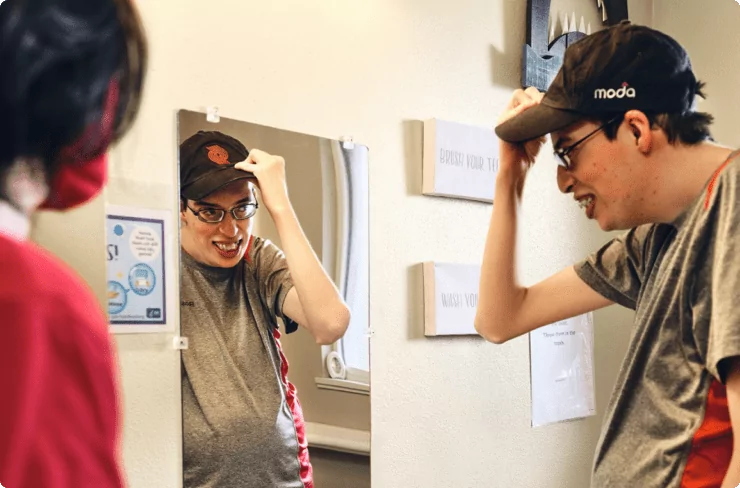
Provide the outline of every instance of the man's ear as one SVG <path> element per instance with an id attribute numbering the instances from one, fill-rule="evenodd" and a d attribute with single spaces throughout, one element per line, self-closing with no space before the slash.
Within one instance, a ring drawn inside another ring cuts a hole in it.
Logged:
<path id="1" fill-rule="evenodd" d="M 183 226 L 187 225 L 186 213 L 187 211 L 186 204 L 186 200 L 182 198 L 180 200 L 180 219 L 181 223 Z"/>
<path id="2" fill-rule="evenodd" d="M 647 116 L 642 112 L 638 110 L 629 110 L 624 117 L 625 127 L 629 132 L 628 136 L 633 142 L 641 153 L 648 154 L 652 150 L 654 143 L 654 135 L 651 129 L 651 125 Z"/>

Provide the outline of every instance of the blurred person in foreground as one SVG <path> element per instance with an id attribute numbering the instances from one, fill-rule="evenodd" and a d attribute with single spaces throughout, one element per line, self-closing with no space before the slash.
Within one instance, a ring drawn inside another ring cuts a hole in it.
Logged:
<path id="1" fill-rule="evenodd" d="M 119 450 L 120 425 L 116 362 L 105 315 L 90 288 L 58 259 L 28 241 L 31 215 L 39 209 L 63 211 L 83 204 L 99 194 L 106 181 L 108 148 L 125 136 L 138 114 L 147 61 L 146 39 L 137 13 L 129 0 L 7 0 L 0 3 L 0 275 L 0 484 L 9 488 L 124 487 Z"/>

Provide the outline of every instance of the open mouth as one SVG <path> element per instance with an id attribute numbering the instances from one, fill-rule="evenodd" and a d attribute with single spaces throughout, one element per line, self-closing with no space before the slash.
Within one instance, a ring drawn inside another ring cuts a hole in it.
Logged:
<path id="1" fill-rule="evenodd" d="M 242 239 L 237 240 L 239 241 L 227 243 L 223 242 L 213 242 L 214 245 L 218 253 L 223 257 L 227 259 L 232 259 L 238 255 L 241 249 L 242 243 Z"/>
<path id="2" fill-rule="evenodd" d="M 589 219 L 593 218 L 594 214 L 595 200 L 595 196 L 591 195 L 588 195 L 579 199 L 578 202 L 580 208 L 585 209 L 586 215 Z"/>

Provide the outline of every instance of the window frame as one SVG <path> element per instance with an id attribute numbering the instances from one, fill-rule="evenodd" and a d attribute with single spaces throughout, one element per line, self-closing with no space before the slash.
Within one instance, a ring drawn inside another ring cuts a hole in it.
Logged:
<path id="1" fill-rule="evenodd" d="M 370 347 L 369 292 L 369 186 L 368 182 L 369 170 L 366 157 L 354 159 L 352 150 L 364 150 L 366 155 L 367 148 L 350 143 L 337 141 L 328 141 L 326 145 L 321 145 L 322 181 L 324 188 L 324 245 L 322 251 L 322 264 L 332 277 L 343 297 L 347 292 L 346 275 L 354 270 L 353 276 L 357 275 L 356 269 L 348 271 L 354 262 L 348 262 L 344 253 L 338 251 L 336 247 L 344 248 L 353 245 L 352 238 L 365 248 L 360 251 L 365 253 L 367 270 L 365 273 L 360 272 L 360 280 L 368 280 L 359 287 L 368 299 L 366 330 L 360 335 L 353 335 L 361 344 L 348 345 L 346 335 L 334 343 L 321 348 L 321 354 L 323 375 L 315 379 L 318 388 L 369 395 L 370 374 L 368 356 L 368 370 L 347 366 L 345 350 L 350 347 Z M 333 240 L 333 236 L 343 236 L 338 242 Z M 361 219 L 355 218 L 361 213 Z M 348 210 L 348 205 L 355 207 Z M 355 281 L 350 287 L 360 281 Z"/>

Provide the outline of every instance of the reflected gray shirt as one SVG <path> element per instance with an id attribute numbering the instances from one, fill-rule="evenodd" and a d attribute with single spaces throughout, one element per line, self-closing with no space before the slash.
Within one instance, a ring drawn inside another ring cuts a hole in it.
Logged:
<path id="1" fill-rule="evenodd" d="M 286 399 L 285 386 L 282 380 L 280 354 L 272 332 L 280 316 L 293 331 L 296 324 L 282 315 L 282 306 L 288 292 L 293 286 L 284 256 L 270 241 L 254 237 L 244 260 L 234 268 L 213 268 L 197 262 L 183 250 L 181 272 L 181 312 L 182 334 L 189 339 L 189 348 L 183 351 L 182 389 L 184 442 L 184 488 L 304 488 L 300 478 L 299 445 L 293 415 Z"/>

